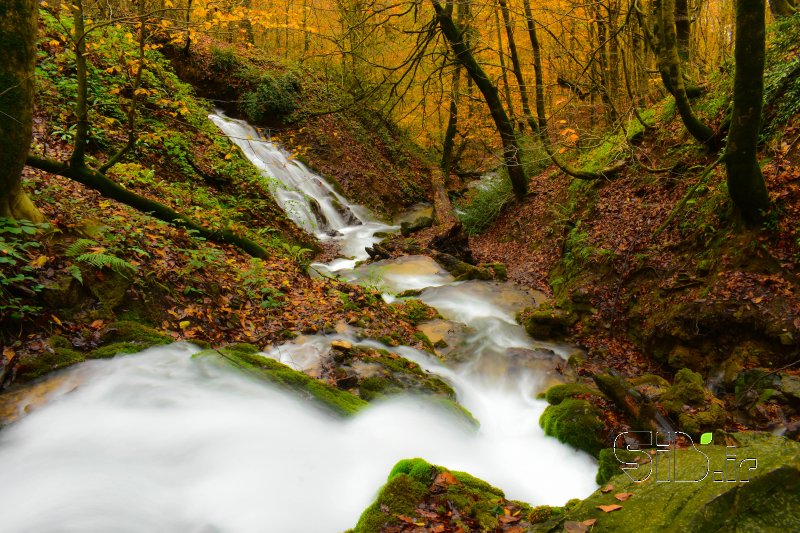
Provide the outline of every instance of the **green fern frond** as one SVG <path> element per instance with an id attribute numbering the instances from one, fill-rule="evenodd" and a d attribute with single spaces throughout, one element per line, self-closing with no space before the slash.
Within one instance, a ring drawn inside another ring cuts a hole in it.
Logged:
<path id="1" fill-rule="evenodd" d="M 66 250 L 65 255 L 70 258 L 75 258 L 87 252 L 91 248 L 100 244 L 96 241 L 91 239 L 81 238 L 72 243 Z"/>
<path id="2" fill-rule="evenodd" d="M 99 269 L 106 268 L 110 268 L 116 272 L 121 273 L 132 272 L 138 270 L 135 266 L 123 259 L 116 256 L 104 253 L 86 253 L 80 255 L 75 258 L 75 262 L 87 264 Z"/>

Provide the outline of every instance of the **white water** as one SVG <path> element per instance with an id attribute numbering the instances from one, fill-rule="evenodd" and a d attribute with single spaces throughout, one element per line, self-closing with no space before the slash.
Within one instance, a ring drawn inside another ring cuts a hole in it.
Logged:
<path id="1" fill-rule="evenodd" d="M 376 221 L 363 207 L 352 204 L 334 190 L 332 186 L 279 146 L 271 142 L 245 121 L 230 118 L 218 112 L 208 116 L 242 151 L 247 158 L 258 168 L 269 182 L 271 191 L 277 202 L 297 225 L 322 240 L 335 240 L 340 242 L 341 253 L 344 257 L 328 265 L 317 265 L 327 271 L 335 271 L 345 268 L 352 268 L 356 262 L 368 258 L 365 248 L 379 241 L 373 234 L 383 231 L 391 231 L 399 228 Z"/>
<path id="2" fill-rule="evenodd" d="M 424 398 L 398 397 L 373 405 L 349 420 L 335 418 L 312 405 L 207 359 L 192 359 L 193 346 L 177 344 L 107 361 L 94 361 L 72 368 L 49 403 L 0 431 L 0 529 L 5 532 L 219 532 L 332 532 L 352 528 L 398 459 L 417 457 L 472 474 L 503 489 L 507 497 L 537 504 L 563 504 L 567 499 L 589 495 L 596 487 L 594 460 L 543 435 L 537 421 L 546 403 L 534 398 L 548 377 L 542 369 L 560 348 L 533 341 L 512 318 L 531 296 L 507 284 L 456 282 L 427 258 L 407 258 L 353 269 L 354 259 L 334 266 L 348 280 L 379 285 L 387 294 L 429 287 L 419 296 L 449 319 L 466 324 L 470 332 L 452 349 L 461 354 L 459 366 L 446 366 L 430 355 L 405 346 L 392 349 L 451 382 L 461 403 L 482 423 L 476 432 L 456 416 Z M 350 331 L 337 335 L 300 338 L 265 354 L 300 368 L 311 369 L 336 337 L 358 342 Z M 346 250 L 356 257 L 366 256 L 360 248 L 375 242 L 373 230 L 352 230 L 376 226 L 362 211 L 357 225 L 336 228 Z M 261 168 L 277 165 L 278 147 L 251 150 L 253 157 L 266 159 Z M 321 182 L 318 205 L 337 197 Z M 223 129 L 243 129 L 245 124 L 223 121 Z"/>

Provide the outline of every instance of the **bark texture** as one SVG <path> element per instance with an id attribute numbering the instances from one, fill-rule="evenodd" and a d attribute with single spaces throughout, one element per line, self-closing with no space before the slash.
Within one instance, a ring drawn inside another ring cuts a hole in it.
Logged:
<path id="1" fill-rule="evenodd" d="M 31 143 L 33 119 L 35 52 L 38 4 L 33 0 L 4 0 L 0 5 L 0 48 L 3 52 L 3 58 L 0 62 L 0 216 L 40 222 L 44 219 L 22 189 L 20 178 Z"/>
<path id="2" fill-rule="evenodd" d="M 736 0 L 735 66 L 733 108 L 725 158 L 729 193 L 734 203 L 740 211 L 745 221 L 752 224 L 760 221 L 765 210 L 769 209 L 769 198 L 762 173 L 757 160 L 757 149 L 761 119 L 764 85 L 763 78 L 765 58 L 765 0 Z"/>

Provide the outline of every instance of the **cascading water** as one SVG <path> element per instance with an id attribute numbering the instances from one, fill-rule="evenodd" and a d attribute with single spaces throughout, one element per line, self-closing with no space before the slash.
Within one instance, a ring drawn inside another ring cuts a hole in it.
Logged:
<path id="1" fill-rule="evenodd" d="M 301 207 L 291 215 L 302 226 L 326 238 L 340 239 L 346 258 L 328 266 L 350 281 L 380 287 L 388 300 L 406 289 L 424 289 L 418 297 L 441 312 L 443 329 L 460 331 L 450 339 L 449 365 L 410 347 L 389 348 L 346 331 L 336 335 L 301 337 L 264 354 L 308 371 L 329 352 L 332 339 L 389 349 L 449 381 L 459 400 L 482 424 L 476 432 L 461 417 L 424 398 L 401 396 L 376 403 L 349 420 L 334 418 L 311 405 L 226 367 L 190 357 L 196 348 L 183 344 L 150 349 L 142 354 L 80 364 L 54 378 L 47 404 L 0 431 L 0 512 L 3 532 L 81 531 L 280 532 L 340 531 L 353 526 L 398 459 L 416 457 L 473 474 L 505 490 L 507 497 L 537 504 L 562 504 L 570 498 L 586 496 L 595 489 L 593 459 L 544 436 L 536 423 L 546 403 L 534 397 L 552 378 L 548 373 L 563 348 L 532 340 L 514 320 L 514 313 L 536 297 L 508 283 L 456 282 L 428 257 L 408 257 L 354 268 L 357 259 L 366 258 L 363 248 L 377 241 L 374 233 L 391 227 L 371 220 L 366 211 L 349 204 L 327 184 L 272 144 L 259 140 L 257 132 L 245 123 L 213 114 L 211 118 L 238 144 L 258 167 L 278 178 L 273 191 L 280 202 L 297 201 Z"/>
<path id="2" fill-rule="evenodd" d="M 277 145 L 264 138 L 261 133 L 245 121 L 229 118 L 220 112 L 208 116 L 243 152 L 248 159 L 260 170 L 269 183 L 271 191 L 276 200 L 296 224 L 321 240 L 339 240 L 341 253 L 345 257 L 325 266 L 324 270 L 331 271 L 353 267 L 357 261 L 368 258 L 364 248 L 381 240 L 373 236 L 378 232 L 398 229 L 374 220 L 363 207 L 349 203 L 344 197 L 337 193 L 331 185 Z"/>

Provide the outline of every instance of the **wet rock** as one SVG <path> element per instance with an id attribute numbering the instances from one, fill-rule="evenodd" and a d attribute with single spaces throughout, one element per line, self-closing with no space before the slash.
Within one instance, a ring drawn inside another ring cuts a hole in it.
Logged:
<path id="1" fill-rule="evenodd" d="M 401 223 L 401 235 L 408 236 L 416 232 L 429 227 L 433 225 L 433 217 L 421 217 L 410 221 Z"/>
<path id="2" fill-rule="evenodd" d="M 603 392 L 619 409 L 627 415 L 633 429 L 647 431 L 660 431 L 665 432 L 675 430 L 657 411 L 655 404 L 635 388 L 620 374 L 612 370 L 607 373 L 595 375 L 594 380 L 599 390 Z"/>
<path id="3" fill-rule="evenodd" d="M 597 407 L 585 400 L 568 398 L 555 405 L 549 405 L 541 415 L 539 422 L 546 435 L 555 437 L 560 441 L 597 457 L 601 449 L 606 447 L 603 432 L 604 424 L 600 419 L 601 413 Z"/>
<path id="4" fill-rule="evenodd" d="M 723 531 L 739 532 L 750 531 L 800 531 L 800 516 L 796 511 L 800 506 L 800 444 L 781 437 L 760 433 L 739 433 L 720 436 L 720 443 L 699 447 L 702 453 L 690 448 L 670 450 L 668 459 L 675 469 L 668 483 L 665 476 L 653 474 L 645 481 L 637 483 L 624 474 L 617 462 L 616 474 L 609 479 L 606 472 L 604 481 L 613 486 L 613 490 L 605 493 L 599 490 L 564 514 L 536 527 L 532 531 L 560 531 L 565 522 L 596 519 L 592 532 L 645 531 L 686 531 L 690 532 Z M 635 459 L 643 466 L 628 472 L 636 479 L 643 479 L 652 466 L 651 460 L 637 451 Z M 598 506 L 619 503 L 614 494 L 633 493 L 622 505 L 623 510 L 605 514 Z M 613 451 L 604 451 L 600 456 L 613 460 Z M 725 462 L 731 453 L 735 455 L 734 462 Z M 725 443 L 736 448 L 726 448 Z M 698 482 L 676 482 L 680 480 Z"/>
<path id="5" fill-rule="evenodd" d="M 465 472 L 452 471 L 440 466 L 432 465 L 420 458 L 402 460 L 395 465 L 376 499 L 362 514 L 352 533 L 371 533 L 379 531 L 418 531 L 412 528 L 414 521 L 431 522 L 425 518 L 435 518 L 435 522 L 442 527 L 441 531 L 525 531 L 532 525 L 529 520 L 531 508 L 524 503 L 506 500 L 503 491 Z M 419 531 L 439 530 L 420 527 Z"/>
<path id="6" fill-rule="evenodd" d="M 578 316 L 568 311 L 554 307 L 550 303 L 546 302 L 541 304 L 536 308 L 524 310 L 520 315 L 519 320 L 529 334 L 534 338 L 542 340 L 554 340 L 562 338 L 567 334 L 570 328 L 576 324 L 578 320 Z"/>
<path id="7" fill-rule="evenodd" d="M 686 368 L 679 371 L 676 375 L 672 385 L 661 396 L 659 400 L 666 412 L 672 416 L 678 423 L 678 430 L 685 432 L 693 436 L 722 427 L 726 418 L 726 412 L 723 403 L 704 387 L 702 376 Z"/>
<path id="8" fill-rule="evenodd" d="M 482 268 L 470 264 L 450 254 L 441 253 L 435 253 L 433 257 L 439 265 L 453 275 L 456 281 L 473 280 L 492 280 L 493 276 L 491 272 Z"/>

